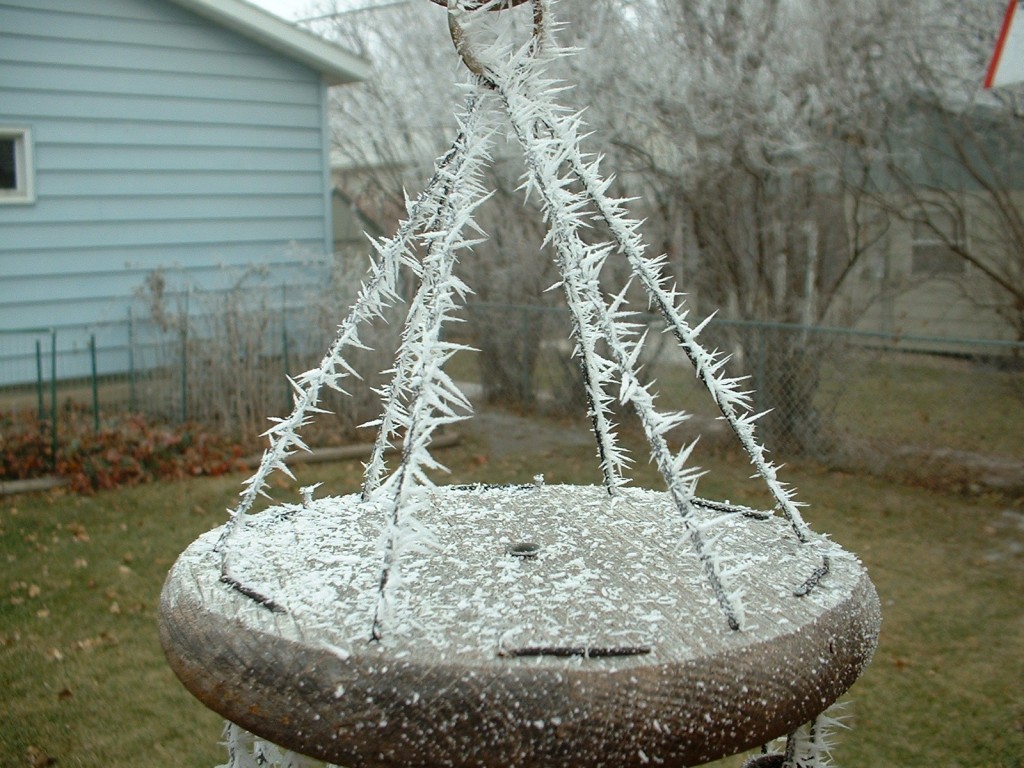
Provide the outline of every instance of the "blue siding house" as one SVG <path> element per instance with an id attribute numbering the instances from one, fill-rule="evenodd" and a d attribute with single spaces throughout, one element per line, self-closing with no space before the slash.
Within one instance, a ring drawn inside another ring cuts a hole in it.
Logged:
<path id="1" fill-rule="evenodd" d="M 4 338 L 12 329 L 54 328 L 62 350 L 81 349 L 94 333 L 108 372 L 119 365 L 127 313 L 134 294 L 156 268 L 169 269 L 205 290 L 215 288 L 228 267 L 259 264 L 283 283 L 311 278 L 310 262 L 323 264 L 333 249 L 331 180 L 329 164 L 328 87 L 361 80 L 368 72 L 366 61 L 241 0 L 0 0 L 0 385 L 22 378 L 18 365 L 3 365 Z M 62 375 L 81 375 L 72 365 Z"/>

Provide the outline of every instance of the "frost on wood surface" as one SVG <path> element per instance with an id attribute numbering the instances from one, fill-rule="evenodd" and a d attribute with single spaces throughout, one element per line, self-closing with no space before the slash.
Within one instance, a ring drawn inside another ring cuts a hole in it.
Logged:
<path id="1" fill-rule="evenodd" d="M 723 554 L 721 566 L 737 588 L 750 592 L 744 632 L 733 632 L 721 622 L 718 605 L 699 560 L 676 522 L 674 501 L 668 493 L 623 487 L 612 497 L 600 486 L 475 487 L 420 489 L 417 500 L 418 530 L 410 530 L 405 546 L 418 548 L 396 572 L 383 646 L 408 654 L 441 655 L 492 663 L 499 648 L 515 645 L 652 645 L 657 658 L 688 658 L 713 645 L 742 646 L 785 632 L 843 597 L 861 571 L 854 558 L 821 537 L 809 548 L 787 533 L 786 521 L 771 515 L 762 520 L 694 505 L 694 525 L 717 540 Z M 389 500 L 365 500 L 356 494 L 276 507 L 254 516 L 239 531 L 232 571 L 241 581 L 285 608 L 282 615 L 270 613 L 221 584 L 210 585 L 209 569 L 219 531 L 209 532 L 182 555 L 179 567 L 200 585 L 211 610 L 227 610 L 253 631 L 268 629 L 295 640 L 314 638 L 346 654 L 366 645 L 379 597 L 379 546 L 389 527 Z M 794 588 L 822 548 L 843 565 L 806 598 L 793 597 Z M 540 552 L 532 561 L 509 556 L 508 548 L 522 541 L 537 544 Z"/>
<path id="2" fill-rule="evenodd" d="M 193 543 L 176 564 L 163 591 L 161 614 L 175 620 L 222 628 L 223 647 L 184 647 L 183 663 L 209 655 L 190 676 L 209 696 L 190 687 L 207 705 L 282 745 L 345 763 L 331 750 L 331 738 L 302 741 L 312 731 L 358 746 L 373 732 L 370 751 L 401 737 L 408 750 L 431 749 L 436 765 L 468 748 L 474 755 L 496 755 L 528 731 L 531 743 L 587 755 L 595 723 L 618 722 L 623 733 L 609 733 L 599 750 L 642 748 L 653 760 L 715 742 L 704 760 L 783 734 L 825 707 L 848 686 L 870 656 L 877 630 L 877 602 L 856 559 L 825 540 L 816 540 L 836 564 L 830 577 L 804 598 L 794 596 L 794 586 L 818 552 L 797 540 L 781 517 L 695 502 L 693 522 L 721 541 L 731 581 L 750 595 L 744 632 L 728 629 L 696 553 L 677 523 L 671 495 L 644 489 L 535 485 L 419 488 L 416 519 L 431 534 L 397 572 L 381 638 L 369 643 L 369 629 L 379 603 L 378 547 L 388 525 L 389 504 L 355 494 L 275 507 L 254 516 L 238 533 L 234 575 L 284 608 L 272 614 L 218 579 L 215 529 Z M 266 732 L 244 718 L 252 711 L 271 713 L 264 725 L 286 718 L 291 725 Z M 509 765 L 544 765 L 517 757 Z M 169 636 L 187 637 L 179 623 Z M 489 764 L 473 756 L 465 765 Z"/>

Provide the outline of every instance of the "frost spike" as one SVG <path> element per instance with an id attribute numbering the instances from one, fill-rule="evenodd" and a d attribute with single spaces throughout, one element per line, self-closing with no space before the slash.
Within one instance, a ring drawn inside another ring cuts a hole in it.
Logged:
<path id="1" fill-rule="evenodd" d="M 216 550 L 220 554 L 222 576 L 227 577 L 229 570 L 229 550 L 236 531 L 245 525 L 246 517 L 259 496 L 268 498 L 268 478 L 276 469 L 291 474 L 284 462 L 298 443 L 297 431 L 308 422 L 306 414 L 318 404 L 322 386 L 340 389 L 337 382 L 344 374 L 337 371 L 353 371 L 342 355 L 346 348 L 363 346 L 358 333 L 360 325 L 376 318 L 383 319 L 383 311 L 398 294 L 397 287 L 400 271 L 404 266 L 419 274 L 420 267 L 411 250 L 411 242 L 418 232 L 430 226 L 435 214 L 434 203 L 445 179 L 449 177 L 448 168 L 465 138 L 465 133 L 459 133 L 450 148 L 438 161 L 433 175 L 410 208 L 409 217 L 400 224 L 395 235 L 387 240 L 371 240 L 379 259 L 370 261 L 368 272 L 346 317 L 340 324 L 334 340 L 318 366 L 299 377 L 293 410 L 288 416 L 278 420 L 267 434 L 269 441 L 257 470 L 246 482 L 239 501 L 218 539 Z M 472 114 L 478 107 L 481 95 L 474 91 L 467 97 L 466 112 Z"/>
<path id="2" fill-rule="evenodd" d="M 575 122 L 561 118 L 531 83 L 530 71 L 502 70 L 493 76 L 510 122 L 523 150 L 532 188 L 540 194 L 549 228 L 548 241 L 555 247 L 567 299 L 572 314 L 574 334 L 583 360 L 584 377 L 606 485 L 611 493 L 622 480 L 610 471 L 623 463 L 607 419 L 605 387 L 611 382 L 606 368 L 597 364 L 594 339 L 605 340 L 619 376 L 632 380 L 622 386 L 641 422 L 655 461 L 663 477 L 708 580 L 731 628 L 739 629 L 742 607 L 733 604 L 720 576 L 717 559 L 694 524 L 691 503 L 698 473 L 684 470 L 665 442 L 664 434 L 673 422 L 683 419 L 684 413 L 670 416 L 657 413 L 651 393 L 639 383 L 627 349 L 636 334 L 620 321 L 616 301 L 609 308 L 594 278 L 596 268 L 606 257 L 609 250 L 588 248 L 579 237 L 580 209 L 564 190 L 568 179 L 558 175 L 544 156 L 551 142 L 537 138 L 532 126 L 539 123 L 560 140 L 563 148 L 575 148 L 566 157 L 583 167 L 576 145 Z M 590 179 L 595 186 L 600 182 Z"/>

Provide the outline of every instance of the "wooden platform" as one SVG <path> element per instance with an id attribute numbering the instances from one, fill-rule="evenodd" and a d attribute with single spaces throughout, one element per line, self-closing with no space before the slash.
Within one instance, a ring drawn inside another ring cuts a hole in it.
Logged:
<path id="1" fill-rule="evenodd" d="M 271 509 L 250 518 L 229 552 L 229 572 L 247 588 L 271 598 L 282 610 L 274 612 L 221 582 L 221 561 L 214 549 L 219 530 L 196 540 L 172 568 L 163 591 L 160 616 L 161 639 L 174 672 L 201 702 L 243 727 L 275 743 L 344 766 L 593 766 L 695 765 L 763 743 L 815 717 L 851 685 L 874 651 L 881 614 L 874 589 L 856 558 L 824 539 L 800 545 L 785 521 L 697 510 L 702 523 L 721 518 L 707 533 L 720 554 L 727 585 L 738 590 L 744 607 L 742 630 L 730 631 L 674 508 L 663 493 L 628 489 L 611 498 L 603 488 L 564 486 L 436 488 L 411 505 L 416 520 L 389 586 L 382 641 L 369 641 L 379 594 L 384 511 L 353 496 Z M 829 554 L 832 570 L 808 596 L 796 598 L 794 591 L 820 563 Z"/>

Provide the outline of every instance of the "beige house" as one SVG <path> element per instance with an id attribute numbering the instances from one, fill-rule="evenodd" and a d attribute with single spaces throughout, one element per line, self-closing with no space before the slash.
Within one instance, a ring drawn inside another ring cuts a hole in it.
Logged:
<path id="1" fill-rule="evenodd" d="M 921 207 L 918 201 L 907 201 L 905 217 L 892 217 L 886 231 L 879 238 L 846 283 L 844 297 L 848 315 L 856 317 L 854 324 L 858 329 L 910 336 L 1014 340 L 1014 328 L 998 313 L 999 292 L 983 271 L 960 256 L 949 242 L 960 243 L 966 250 L 992 259 L 1000 256 L 995 244 L 988 242 L 984 201 L 968 197 L 963 200 L 964 215 L 960 221 L 941 207 Z M 1024 194 L 1018 199 L 1024 212 Z"/>
<path id="2" fill-rule="evenodd" d="M 1024 154 L 1019 149 L 1020 121 L 981 107 L 958 114 L 927 105 L 917 105 L 911 145 L 892 155 L 900 160 L 879 171 L 869 198 L 873 213 L 873 232 L 864 237 L 873 243 L 845 284 L 843 307 L 858 329 L 910 336 L 994 340 L 1019 340 L 1024 307 L 1015 307 L 1014 291 L 1024 290 Z M 850 228 L 854 217 L 852 203 L 846 206 Z M 999 287 L 997 280 L 1003 280 L 1012 290 Z"/>

